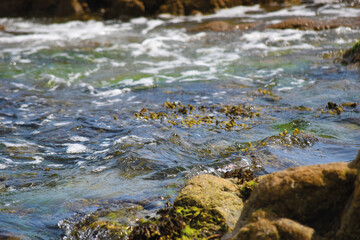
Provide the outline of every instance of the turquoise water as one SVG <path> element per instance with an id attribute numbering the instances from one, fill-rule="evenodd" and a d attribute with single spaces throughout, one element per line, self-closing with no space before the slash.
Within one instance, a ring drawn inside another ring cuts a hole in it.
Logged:
<path id="1" fill-rule="evenodd" d="M 198 174 L 209 173 L 221 176 L 224 172 L 239 167 L 254 167 L 260 175 L 293 166 L 353 160 L 360 146 L 360 107 L 344 106 L 341 115 L 328 113 L 328 101 L 339 104 L 352 102 L 359 103 L 359 71 L 347 69 L 336 62 L 336 58 L 360 38 L 360 30 L 345 27 L 317 32 L 313 31 L 257 29 L 224 33 L 210 32 L 191 33 L 186 30 L 204 22 L 222 19 L 238 22 L 261 21 L 272 23 L 291 16 L 306 16 L 319 19 L 343 16 L 359 16 L 360 10 L 341 5 L 325 5 L 317 13 L 306 5 L 259 15 L 245 12 L 258 10 L 258 6 L 228 9 L 209 16 L 179 17 L 163 16 L 157 19 L 138 18 L 129 21 L 50 23 L 46 21 L 15 19 L 0 19 L 0 25 L 5 25 L 5 31 L 0 32 L 0 235 L 14 235 L 36 239 L 60 239 L 66 235 L 64 220 L 70 221 L 105 207 L 120 208 L 125 204 L 137 204 L 143 207 L 143 214 L 151 214 L 168 200 L 173 199 L 184 180 Z M 170 109 L 162 105 L 167 101 L 188 106 L 188 114 L 179 113 L 179 107 Z M 213 123 L 186 124 L 191 118 L 197 120 L 207 116 L 214 117 Z M 230 105 L 247 109 L 240 114 L 225 114 Z M 157 119 L 146 119 L 150 112 L 168 114 Z M 236 126 L 225 128 L 233 116 Z M 292 138 L 295 128 L 305 132 Z M 289 134 L 280 137 L 286 128 Z M 190 114 L 189 103 L 195 108 Z"/>

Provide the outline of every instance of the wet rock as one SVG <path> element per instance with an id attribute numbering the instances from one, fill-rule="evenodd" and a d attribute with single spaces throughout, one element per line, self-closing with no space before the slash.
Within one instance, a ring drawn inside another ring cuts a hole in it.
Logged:
<path id="1" fill-rule="evenodd" d="M 341 26 L 345 27 L 356 28 L 360 25 L 360 18 L 339 18 L 335 20 L 315 20 L 308 18 L 291 18 L 283 21 L 279 23 L 268 25 L 267 28 L 272 29 L 290 29 L 307 30 L 311 30 L 320 31 L 324 30 L 337 28 Z"/>
<path id="2" fill-rule="evenodd" d="M 356 67 L 360 68 L 360 41 L 359 41 L 350 49 L 349 49 L 344 53 L 343 58 L 341 63 L 345 65 L 348 65 L 352 67 Z"/>
<path id="3" fill-rule="evenodd" d="M 267 26 L 267 28 L 274 29 L 288 29 L 309 30 L 314 30 L 318 31 L 323 30 L 335 28 L 339 27 L 340 25 L 334 22 L 322 21 L 318 21 L 306 18 L 290 18 L 292 19 L 288 19 L 276 24 L 274 24 Z"/>
<path id="4" fill-rule="evenodd" d="M 342 215 L 342 219 L 340 228 L 337 234 L 337 239 L 342 239 L 355 240 L 360 238 L 360 181 L 360 150 L 356 158 L 357 159 L 348 165 L 351 167 L 357 169 L 358 172 L 356 181 L 355 182 L 355 189 L 352 196 L 350 198 L 347 203 L 345 210 Z"/>
<path id="5" fill-rule="evenodd" d="M 52 0 L 2 0 L 0 3 L 0 17 L 71 17 L 77 15 L 83 14 L 83 9 L 80 3 L 76 0 L 64 0 L 60 1 Z"/>
<path id="6" fill-rule="evenodd" d="M 345 163 L 332 163 L 332 164 L 298 167 L 270 174 L 261 178 L 244 207 L 240 218 L 234 231 L 223 238 L 226 239 L 313 239 L 314 236 L 329 239 L 340 239 L 335 237 L 336 235 L 345 239 L 359 239 L 350 237 L 358 236 L 359 223 L 360 197 L 358 186 L 359 175 L 358 170 Z M 341 223 L 340 231 L 336 232 Z M 355 189 L 354 193 L 354 183 L 356 178 Z M 350 200 L 347 207 L 348 198 Z"/>
<path id="7" fill-rule="evenodd" d="M 190 179 L 186 185 L 181 191 L 175 201 L 173 206 L 168 206 L 158 212 L 158 216 L 150 219 L 140 220 L 139 225 L 135 227 L 129 237 L 130 240 L 147 239 L 212 239 L 217 239 L 227 231 L 233 229 L 240 214 L 243 203 L 239 196 L 239 190 L 237 185 L 230 181 L 225 179 L 210 175 L 201 175 Z"/>
<path id="8" fill-rule="evenodd" d="M 247 30 L 256 26 L 256 23 L 249 23 L 235 24 L 231 24 L 224 21 L 210 21 L 212 22 L 205 23 L 193 28 L 188 29 L 188 32 L 199 32 L 206 31 L 221 32 L 225 32 L 239 30 Z"/>
<path id="9" fill-rule="evenodd" d="M 104 18 L 110 19 L 122 17 L 137 17 L 144 16 L 145 14 L 145 7 L 143 2 L 139 0 L 113 0 L 111 4 L 111 7 L 107 9 L 104 15 Z"/>
<path id="10" fill-rule="evenodd" d="M 14 17 L 25 16 L 27 15 L 27 11 L 29 8 L 31 4 L 31 0 L 16 0 L 18 1 L 10 0 L 3 0 L 1 1 L 0 2 L 0 17 Z"/>
<path id="11" fill-rule="evenodd" d="M 296 5 L 300 5 L 302 2 L 302 0 L 260 0 L 259 2 L 261 7 L 268 11 L 273 11 L 286 7 L 288 7 Z"/>
<path id="12" fill-rule="evenodd" d="M 76 15 L 79 15 L 83 13 L 83 9 L 81 5 L 78 1 L 79 0 L 62 0 L 57 3 L 55 12 L 55 16 L 60 17 L 64 17 Z"/>
<path id="13" fill-rule="evenodd" d="M 216 10 L 222 8 L 232 7 L 243 4 L 243 0 L 216 0 L 212 1 L 206 0 L 193 1 L 183 0 L 166 0 L 164 4 L 159 7 L 159 13 L 168 13 L 174 15 L 189 15 L 199 13 L 212 13 Z"/>
<path id="14" fill-rule="evenodd" d="M 142 206 L 128 203 L 124 203 L 119 206 L 115 206 L 107 205 L 106 208 L 100 208 L 96 211 L 83 216 L 74 216 L 74 219 L 67 219 L 59 221 L 58 225 L 60 229 L 63 229 L 67 238 L 72 239 L 125 239 L 130 233 L 132 229 L 132 226 L 143 210 Z"/>
<path id="15" fill-rule="evenodd" d="M 185 208 L 196 207 L 203 209 L 204 213 L 203 214 L 218 218 L 225 223 L 224 227 L 228 230 L 233 229 L 240 214 L 243 204 L 243 203 L 240 197 L 240 193 L 237 185 L 226 179 L 210 175 L 201 175 L 190 179 L 186 185 L 181 191 L 174 203 L 175 207 L 181 207 Z"/>

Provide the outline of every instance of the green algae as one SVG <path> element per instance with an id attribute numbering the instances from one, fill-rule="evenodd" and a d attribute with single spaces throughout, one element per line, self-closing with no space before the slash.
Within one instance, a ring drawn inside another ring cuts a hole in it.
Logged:
<path id="1" fill-rule="evenodd" d="M 210 126 L 216 129 L 222 129 L 228 131 L 253 128 L 248 123 L 250 119 L 262 116 L 260 112 L 255 106 L 248 106 L 244 104 L 232 105 L 227 105 L 223 106 L 219 105 L 206 106 L 202 105 L 197 107 L 190 104 L 184 105 L 180 102 L 173 102 L 167 101 L 163 103 L 164 111 L 153 112 L 143 107 L 139 112 L 134 113 L 135 117 L 144 121 L 158 121 L 164 125 L 170 127 L 174 127 L 189 128 L 197 126 Z"/>
<path id="2" fill-rule="evenodd" d="M 157 212 L 159 216 L 149 219 L 138 221 L 139 225 L 135 227 L 129 236 L 129 240 L 143 240 L 165 240 L 176 239 L 180 240 L 201 239 L 209 239 L 209 236 L 220 236 L 228 230 L 222 218 L 217 215 L 202 208 L 194 206 L 169 206 Z"/>

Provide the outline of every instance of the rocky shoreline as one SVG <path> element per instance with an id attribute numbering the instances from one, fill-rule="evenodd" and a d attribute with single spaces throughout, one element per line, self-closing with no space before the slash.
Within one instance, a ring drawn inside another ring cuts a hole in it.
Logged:
<path id="1" fill-rule="evenodd" d="M 130 235 L 130 239 L 221 239 L 225 240 L 240 239 L 297 239 L 301 240 L 308 239 L 360 239 L 360 152 L 354 161 L 350 163 L 343 162 L 319 165 L 296 167 L 262 176 L 248 181 L 236 178 L 226 179 L 210 175 L 199 175 L 189 180 L 176 199 L 173 206 L 165 211 L 160 212 L 160 218 L 147 221 L 136 227 Z M 249 199 L 244 198 L 243 188 L 252 189 Z"/>
<path id="2" fill-rule="evenodd" d="M 156 16 L 160 14 L 185 15 L 206 14 L 213 13 L 218 9 L 234 7 L 240 5 L 253 5 L 258 4 L 267 11 L 277 10 L 282 8 L 305 3 L 314 3 L 314 1 L 290 0 L 257 0 L 253 1 L 245 0 L 203 0 L 199 1 L 177 0 L 85 0 L 2 0 L 0 3 L 0 17 L 58 18 L 65 18 L 65 20 L 80 19 L 78 20 L 99 19 L 105 19 L 128 18 L 145 16 L 149 17 Z M 354 5 L 360 4 L 355 1 L 345 1 L 347 4 Z"/>

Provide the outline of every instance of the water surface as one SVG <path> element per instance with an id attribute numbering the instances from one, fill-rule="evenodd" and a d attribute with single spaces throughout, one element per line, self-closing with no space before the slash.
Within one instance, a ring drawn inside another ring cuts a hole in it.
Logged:
<path id="1" fill-rule="evenodd" d="M 340 103 L 359 102 L 359 71 L 347 69 L 333 60 L 341 55 L 341 50 L 351 47 L 360 37 L 360 30 L 341 27 L 332 30 L 314 31 L 259 29 L 229 32 L 190 32 L 186 30 L 209 20 L 229 20 L 235 22 L 249 22 L 262 21 L 275 23 L 287 17 L 304 16 L 320 19 L 333 19 L 343 16 L 360 16 L 360 10 L 338 4 L 323 6 L 317 10 L 305 5 L 263 14 L 255 14 L 259 7 L 240 7 L 220 11 L 214 15 L 185 17 L 162 16 L 157 19 L 137 18 L 129 22 L 113 21 L 100 21 L 53 23 L 47 21 L 16 19 L 0 19 L 0 25 L 6 26 L 6 31 L 0 32 L 0 235 L 13 234 L 36 239 L 60 239 L 66 233 L 57 226 L 60 221 L 87 214 L 110 205 L 120 207 L 124 204 L 132 203 L 141 205 L 146 213 L 152 213 L 169 199 L 173 199 L 186 178 L 203 173 L 219 175 L 236 167 L 256 166 L 260 175 L 293 166 L 353 160 L 360 145 L 360 108 L 346 106 L 340 115 L 328 113 L 328 102 Z M 272 138 L 287 129 L 290 136 L 296 127 L 311 139 L 300 144 L 283 145 Z M 227 129 L 226 124 L 232 119 L 224 111 L 227 107 L 240 105 L 255 115 L 235 115 L 236 126 Z M 185 115 L 163 105 L 166 101 L 196 108 Z M 191 118 L 196 120 L 207 116 L 214 117 L 214 122 L 189 125 L 185 122 Z M 151 112 L 168 114 L 158 119 L 146 118 Z M 264 141 L 269 145 L 261 146 Z"/>

